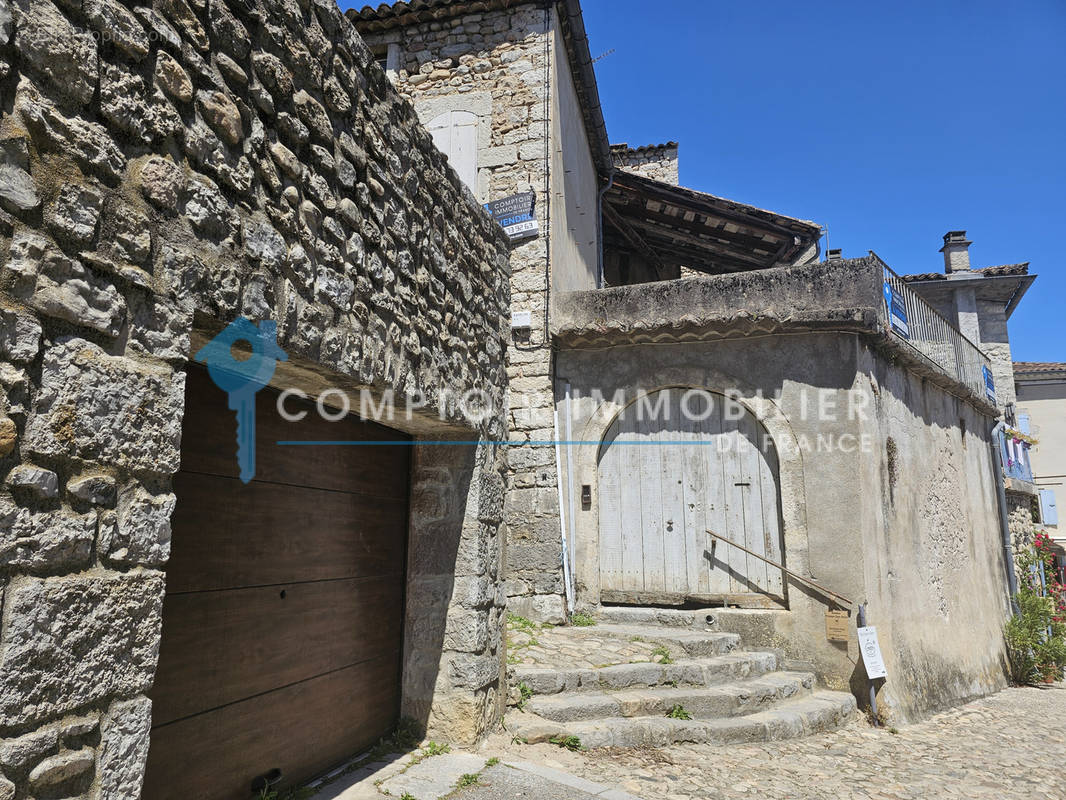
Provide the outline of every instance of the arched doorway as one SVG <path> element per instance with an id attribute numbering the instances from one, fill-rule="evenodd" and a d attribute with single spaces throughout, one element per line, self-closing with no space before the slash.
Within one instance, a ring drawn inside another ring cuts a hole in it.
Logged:
<path id="1" fill-rule="evenodd" d="M 681 604 L 690 601 L 721 602 L 752 606 L 774 605 L 784 597 L 781 571 L 729 544 L 712 542 L 708 529 L 776 562 L 782 562 L 777 453 L 764 427 L 747 408 L 720 395 L 703 389 L 667 388 L 645 395 L 623 410 L 610 426 L 600 446 L 598 461 L 600 598 L 606 602 Z"/>

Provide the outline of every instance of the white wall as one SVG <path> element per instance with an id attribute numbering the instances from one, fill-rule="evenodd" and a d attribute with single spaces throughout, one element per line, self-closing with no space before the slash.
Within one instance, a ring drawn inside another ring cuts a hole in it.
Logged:
<path id="1" fill-rule="evenodd" d="M 1054 489 L 1058 503 L 1066 502 L 1066 380 L 1032 382 L 1018 381 L 1018 413 L 1029 413 L 1032 434 L 1039 442 L 1031 449 L 1030 456 L 1035 482 L 1039 487 Z M 1063 528 L 1061 520 L 1058 527 Z"/>
<path id="2" fill-rule="evenodd" d="M 552 291 L 565 291 L 595 288 L 598 257 L 597 221 L 597 203 L 598 181 L 564 45 L 556 17 L 553 27 L 553 61 L 551 93 L 552 140 L 551 176 L 551 237 Z"/>

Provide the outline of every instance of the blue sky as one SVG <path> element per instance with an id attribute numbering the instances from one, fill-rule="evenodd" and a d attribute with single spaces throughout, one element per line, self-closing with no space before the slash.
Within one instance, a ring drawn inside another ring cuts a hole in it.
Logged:
<path id="1" fill-rule="evenodd" d="M 942 234 L 955 228 L 968 230 L 974 267 L 1026 261 L 1039 277 L 1010 321 L 1014 359 L 1066 361 L 1066 271 L 1063 267 L 1066 203 L 1066 2 L 1055 0 L 1018 1 L 898 0 L 892 3 L 684 0 L 583 0 L 592 56 L 615 50 L 595 64 L 610 140 L 635 145 L 678 139 L 683 185 L 829 225 L 830 244 L 853 258 L 873 249 L 899 273 L 942 270 Z"/>

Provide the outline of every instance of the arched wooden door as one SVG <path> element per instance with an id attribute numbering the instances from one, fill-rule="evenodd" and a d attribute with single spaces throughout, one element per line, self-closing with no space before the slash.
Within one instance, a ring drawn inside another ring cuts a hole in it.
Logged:
<path id="1" fill-rule="evenodd" d="M 650 394 L 625 409 L 606 433 L 599 452 L 598 479 L 601 601 L 612 602 L 680 604 L 689 601 L 723 602 L 756 607 L 777 604 L 783 597 L 782 571 L 722 541 L 713 544 L 708 529 L 782 564 L 782 547 L 778 492 L 778 460 L 772 441 L 759 421 L 745 408 L 717 394 L 703 390 L 672 388 Z"/>

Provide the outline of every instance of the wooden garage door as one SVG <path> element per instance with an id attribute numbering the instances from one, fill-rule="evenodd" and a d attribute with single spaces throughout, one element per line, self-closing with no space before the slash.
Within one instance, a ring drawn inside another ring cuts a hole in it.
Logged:
<path id="1" fill-rule="evenodd" d="M 247 486 L 238 479 L 235 418 L 223 395 L 201 369 L 190 369 L 182 443 L 182 467 L 174 482 L 177 497 L 158 672 L 153 690 L 153 723 L 144 794 L 148 800 L 248 800 L 254 779 L 272 770 L 281 770 L 283 787 L 301 783 L 369 746 L 393 726 L 398 714 L 408 489 L 409 448 L 403 445 L 315 447 L 276 446 L 276 440 L 404 440 L 396 431 L 350 417 L 332 424 L 321 419 L 307 403 L 308 416 L 298 424 L 282 420 L 275 409 L 276 394 L 267 388 L 257 395 L 257 473 Z M 300 403 L 289 399 L 285 407 L 296 411 Z"/>
<path id="2" fill-rule="evenodd" d="M 712 392 L 679 388 L 661 390 L 625 410 L 606 433 L 599 454 L 599 558 L 602 598 L 605 602 L 682 604 L 689 601 L 720 602 L 756 607 L 776 605 L 783 593 L 781 571 L 733 546 L 712 542 L 706 531 L 711 530 L 781 564 L 781 532 L 777 484 L 778 460 L 772 441 L 759 421 L 750 412 Z"/>

